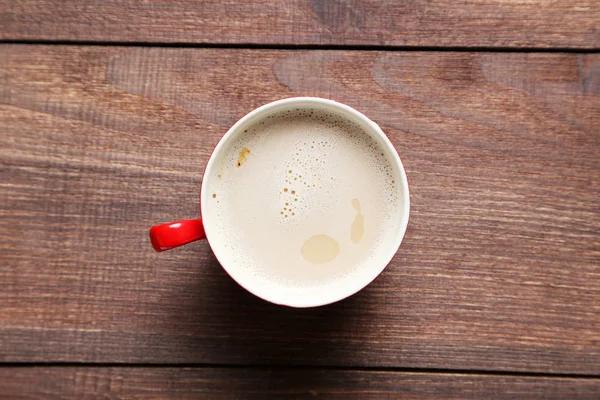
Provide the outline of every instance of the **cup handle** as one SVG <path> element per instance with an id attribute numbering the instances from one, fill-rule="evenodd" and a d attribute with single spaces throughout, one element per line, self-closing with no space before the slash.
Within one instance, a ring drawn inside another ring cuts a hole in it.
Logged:
<path id="1" fill-rule="evenodd" d="M 202 219 L 197 219 L 185 220 L 154 226 L 150 230 L 150 238 L 153 248 L 158 252 L 169 250 L 176 247 L 184 245 L 191 242 L 203 239 L 206 237 L 202 221 Z"/>

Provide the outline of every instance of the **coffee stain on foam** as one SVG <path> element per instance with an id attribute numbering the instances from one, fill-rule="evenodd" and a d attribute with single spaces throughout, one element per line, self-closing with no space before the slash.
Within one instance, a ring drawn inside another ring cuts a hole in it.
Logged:
<path id="1" fill-rule="evenodd" d="M 239 167 L 248 160 L 248 156 L 251 152 L 249 148 L 245 147 L 244 147 L 240 150 L 237 163 L 237 167 Z"/>
<path id="2" fill-rule="evenodd" d="M 362 213 L 360 203 L 356 198 L 352 200 L 352 204 L 357 213 L 351 225 L 350 236 L 352 242 L 356 244 L 361 240 L 364 234 L 364 216 Z"/>
<path id="3" fill-rule="evenodd" d="M 301 247 L 301 253 L 304 259 L 314 264 L 324 264 L 332 261 L 340 254 L 340 248 L 338 242 L 329 236 L 324 234 L 319 234 L 307 239 Z"/>

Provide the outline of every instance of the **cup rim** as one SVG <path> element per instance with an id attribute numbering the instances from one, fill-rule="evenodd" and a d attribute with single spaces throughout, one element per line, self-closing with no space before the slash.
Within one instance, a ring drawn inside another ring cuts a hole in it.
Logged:
<path id="1" fill-rule="evenodd" d="M 245 125 L 248 121 L 262 114 L 267 114 L 275 108 L 286 107 L 292 108 L 300 106 L 305 107 L 313 105 L 317 108 L 328 110 L 332 108 L 341 110 L 366 126 L 378 137 L 396 166 L 400 177 L 399 187 L 402 197 L 401 206 L 398 210 L 400 218 L 399 228 L 392 245 L 385 249 L 377 260 L 378 265 L 368 269 L 372 272 L 365 277 L 352 285 L 345 286 L 345 290 L 339 290 L 334 293 L 327 293 L 320 296 L 293 298 L 281 298 L 255 285 L 250 285 L 237 275 L 234 269 L 224 263 L 222 259 L 211 243 L 211 234 L 212 228 L 203 217 L 206 237 L 213 253 L 222 267 L 230 277 L 242 287 L 259 298 L 275 304 L 297 308 L 317 307 L 337 302 L 353 295 L 367 286 L 378 277 L 389 264 L 399 248 L 405 235 L 408 225 L 410 209 L 410 197 L 406 173 L 402 162 L 395 148 L 387 136 L 378 125 L 356 109 L 334 100 L 316 97 L 292 97 L 274 101 L 263 105 L 249 112 L 232 125 L 220 140 L 209 157 L 202 179 L 200 195 L 200 210 L 206 210 L 209 206 L 209 194 L 205 184 L 207 178 L 215 175 L 215 164 L 219 153 L 226 150 L 229 139 L 237 134 L 239 129 Z"/>

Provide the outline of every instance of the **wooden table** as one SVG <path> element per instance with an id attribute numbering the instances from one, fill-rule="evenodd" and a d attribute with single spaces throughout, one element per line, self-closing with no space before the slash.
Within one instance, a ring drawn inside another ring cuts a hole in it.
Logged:
<path id="1" fill-rule="evenodd" d="M 490 398 L 599 399 L 600 391 L 600 2 L 594 0 L 369 1 L 363 0 L 256 2 L 245 0 L 100 1 L 0 0 L 0 363 L 0 399 L 338 398 L 343 399 L 387 398 L 436 399 Z M 385 272 L 365 290 L 347 300 L 323 308 L 294 310 L 260 301 L 236 285 L 220 267 L 205 242 L 158 254 L 151 250 L 146 230 L 153 224 L 198 216 L 198 188 L 209 153 L 230 125 L 254 107 L 279 99 L 303 94 L 340 100 L 369 115 L 383 127 L 404 160 L 411 190 L 411 220 L 403 246 Z"/>

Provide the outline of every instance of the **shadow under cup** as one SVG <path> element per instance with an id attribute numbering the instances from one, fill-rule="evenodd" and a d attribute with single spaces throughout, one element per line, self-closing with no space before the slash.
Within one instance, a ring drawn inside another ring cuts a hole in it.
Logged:
<path id="1" fill-rule="evenodd" d="M 409 193 L 405 171 L 396 150 L 377 124 L 352 108 L 331 100 L 303 97 L 286 99 L 267 104 L 247 114 L 228 131 L 216 147 L 207 165 L 201 188 L 201 208 L 204 231 L 212 249 L 223 268 L 240 285 L 257 296 L 273 303 L 295 307 L 311 307 L 325 305 L 345 298 L 364 288 L 382 272 L 399 248 L 407 226 L 409 214 Z"/>

